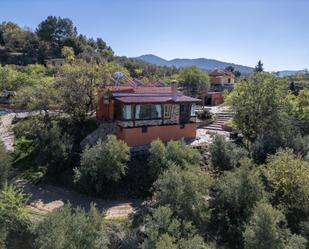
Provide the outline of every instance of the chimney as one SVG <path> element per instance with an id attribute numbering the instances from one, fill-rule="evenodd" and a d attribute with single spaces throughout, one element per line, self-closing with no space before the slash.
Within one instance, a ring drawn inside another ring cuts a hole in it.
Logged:
<path id="1" fill-rule="evenodd" d="M 174 80 L 171 84 L 172 99 L 174 101 L 176 101 L 177 97 L 177 82 L 175 81 Z"/>

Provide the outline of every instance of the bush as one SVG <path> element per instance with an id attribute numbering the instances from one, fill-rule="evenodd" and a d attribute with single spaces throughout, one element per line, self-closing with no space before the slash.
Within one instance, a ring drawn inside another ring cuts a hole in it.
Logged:
<path id="1" fill-rule="evenodd" d="M 295 235 L 291 235 L 290 231 L 285 227 L 285 218 L 283 214 L 279 211 L 273 208 L 271 205 L 263 203 L 259 203 L 254 210 L 254 212 L 249 222 L 246 226 L 243 234 L 244 236 L 245 249 L 270 249 L 268 248 L 277 249 L 306 249 L 306 241 L 303 237 Z"/>
<path id="2" fill-rule="evenodd" d="M 58 174 L 64 171 L 71 165 L 71 160 L 73 145 L 71 137 L 62 129 L 56 120 L 43 120 L 43 117 L 39 116 L 38 117 L 34 117 L 18 122 L 15 127 L 14 130 L 17 136 L 15 155 L 15 164 L 19 169 L 26 170 L 34 170 L 35 168 L 40 172 L 47 172 L 53 174 Z"/>
<path id="3" fill-rule="evenodd" d="M 43 220 L 36 225 L 33 229 L 36 236 L 35 245 L 37 249 L 56 249 L 79 248 L 104 249 L 108 249 L 108 232 L 103 221 L 103 217 L 93 205 L 88 213 L 79 208 L 73 210 L 69 205 L 64 207 L 46 215 Z"/>
<path id="4" fill-rule="evenodd" d="M 197 167 L 196 168 L 182 169 L 175 165 L 171 165 L 169 169 L 163 172 L 153 186 L 154 190 L 154 199 L 157 205 L 168 205 L 171 209 L 178 217 L 192 221 L 197 227 L 202 228 L 206 221 L 208 221 L 210 211 L 208 205 L 208 199 L 210 187 L 213 181 L 210 175 L 206 172 Z"/>
<path id="5" fill-rule="evenodd" d="M 28 223 L 29 213 L 28 209 L 25 206 L 25 197 L 24 193 L 20 190 L 12 186 L 7 186 L 2 190 L 0 192 L 0 244 L 1 248 L 6 248 L 6 246 L 14 242 L 16 238 L 22 231 Z"/>
<path id="6" fill-rule="evenodd" d="M 150 172 L 152 179 L 156 180 L 161 173 L 166 169 L 173 163 L 183 168 L 188 167 L 199 164 L 201 159 L 201 155 L 199 151 L 190 146 L 187 146 L 184 141 L 171 141 L 167 143 L 166 147 L 161 140 L 156 140 L 151 143 L 149 153 L 149 157 L 148 161 Z"/>
<path id="7" fill-rule="evenodd" d="M 197 114 L 197 117 L 202 120 L 209 120 L 210 123 L 213 123 L 215 121 L 216 117 L 217 116 L 209 111 L 210 110 L 205 109 L 201 111 L 200 110 Z"/>
<path id="8" fill-rule="evenodd" d="M 213 142 L 209 147 L 209 149 L 211 157 L 211 164 L 213 168 L 214 169 L 219 172 L 222 172 L 226 170 L 230 170 L 238 166 L 239 166 L 239 162 L 241 158 L 248 156 L 248 154 L 243 148 L 239 147 L 235 144 L 226 140 L 224 136 L 218 135 L 216 135 L 213 140 Z"/>
<path id="9" fill-rule="evenodd" d="M 268 156 L 265 172 L 267 179 L 272 191 L 271 200 L 272 204 L 285 212 L 289 223 L 290 228 L 294 231 L 299 231 L 299 223 L 304 220 L 305 217 L 309 217 L 309 163 L 301 158 L 294 155 L 290 149 L 286 151 L 279 151 L 276 155 Z"/>
<path id="10" fill-rule="evenodd" d="M 210 231 L 213 235 L 217 237 L 219 243 L 228 244 L 227 248 L 241 248 L 242 242 L 242 237 L 243 225 L 250 218 L 253 209 L 256 203 L 265 197 L 263 186 L 260 176 L 254 169 L 252 162 L 247 159 L 242 161 L 240 167 L 231 171 L 224 172 L 217 180 L 214 189 L 214 195 L 211 202 L 211 206 L 212 210 L 211 214 Z"/>
<path id="11" fill-rule="evenodd" d="M 109 135 L 105 141 L 98 141 L 96 145 L 90 148 L 89 147 L 84 150 L 81 156 L 80 168 L 75 168 L 75 173 L 74 177 L 76 183 L 86 191 L 93 190 L 97 193 L 103 190 L 104 186 L 108 183 L 115 182 L 119 181 L 121 177 L 125 174 L 126 164 L 125 164 L 129 159 L 129 149 L 127 145 L 122 141 L 118 140 L 114 135 Z"/>
<path id="12" fill-rule="evenodd" d="M 9 156 L 3 144 L 0 141 L 0 191 L 7 183 L 11 166 L 11 161 Z"/>
<path id="13" fill-rule="evenodd" d="M 184 221 L 178 218 L 173 216 L 172 210 L 168 207 L 163 206 L 153 210 L 151 216 L 146 217 L 145 232 L 146 237 L 141 246 L 142 249 L 180 249 L 184 248 L 189 249 L 203 249 L 207 246 L 204 243 L 202 238 L 198 235 L 196 230 L 193 225 L 189 222 Z"/>

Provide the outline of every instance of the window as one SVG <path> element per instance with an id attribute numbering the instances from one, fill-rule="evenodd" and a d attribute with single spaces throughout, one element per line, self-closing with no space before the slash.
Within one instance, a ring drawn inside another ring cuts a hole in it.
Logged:
<path id="1" fill-rule="evenodd" d="M 191 108 L 191 116 L 194 116 L 192 117 L 196 116 L 196 112 L 195 114 L 196 108 L 196 104 L 194 103 L 192 103 Z"/>
<path id="2" fill-rule="evenodd" d="M 136 105 L 135 115 L 135 119 L 145 119 L 143 120 L 152 119 L 157 119 L 161 118 L 161 105 L 157 104 L 145 104 L 143 105 Z"/>
<path id="3" fill-rule="evenodd" d="M 228 83 L 231 83 L 231 78 L 228 78 Z"/>
<path id="4" fill-rule="evenodd" d="M 180 107 L 180 114 L 185 114 L 189 113 L 189 106 L 191 105 L 187 104 L 181 104 Z"/>
<path id="5" fill-rule="evenodd" d="M 166 105 L 164 105 L 164 119 L 167 119 L 171 118 L 172 105 L 168 104 Z"/>
<path id="6" fill-rule="evenodd" d="M 104 95 L 103 98 L 103 104 L 109 104 L 109 96 L 108 95 Z"/>
<path id="7" fill-rule="evenodd" d="M 123 119 L 128 120 L 132 119 L 132 110 L 131 105 L 123 105 L 122 113 L 122 117 Z"/>

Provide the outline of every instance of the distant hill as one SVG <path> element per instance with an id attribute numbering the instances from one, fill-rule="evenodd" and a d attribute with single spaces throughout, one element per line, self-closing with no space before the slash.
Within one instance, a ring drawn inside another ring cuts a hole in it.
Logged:
<path id="1" fill-rule="evenodd" d="M 135 58 L 143 61 L 148 63 L 155 64 L 161 66 L 174 66 L 178 68 L 182 67 L 186 67 L 194 65 L 200 68 L 201 69 L 208 71 L 212 70 L 216 68 L 221 69 L 223 69 L 229 66 L 233 66 L 234 68 L 242 73 L 250 73 L 254 70 L 253 69 L 252 67 L 245 66 L 232 63 L 224 62 L 218 60 L 202 58 L 192 59 L 180 59 L 178 58 L 170 60 L 166 60 L 155 55 L 150 54 L 144 55 Z"/>
<path id="2" fill-rule="evenodd" d="M 309 73 L 305 70 L 282 70 L 284 71 L 280 71 L 278 72 L 280 77 L 290 76 L 298 74 L 305 74 Z"/>
<path id="3" fill-rule="evenodd" d="M 145 62 L 161 66 L 170 66 L 170 67 L 174 66 L 178 68 L 191 66 L 194 65 L 206 71 L 210 71 L 216 68 L 223 69 L 229 66 L 233 66 L 234 68 L 242 73 L 251 73 L 254 68 L 237 64 L 219 61 L 220 60 L 202 58 L 190 59 L 180 59 L 178 58 L 170 60 L 166 60 L 162 58 L 152 54 L 148 54 L 133 58 L 136 59 L 141 60 Z M 272 73 L 277 74 L 281 77 L 290 76 L 298 74 L 302 74 L 306 73 L 306 70 L 285 70 Z"/>

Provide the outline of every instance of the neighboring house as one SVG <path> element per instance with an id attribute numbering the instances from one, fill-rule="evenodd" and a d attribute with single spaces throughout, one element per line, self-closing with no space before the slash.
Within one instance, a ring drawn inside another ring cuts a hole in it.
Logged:
<path id="1" fill-rule="evenodd" d="M 11 101 L 14 96 L 16 96 L 16 92 L 15 91 L 11 91 L 3 90 L 4 91 L 0 92 L 0 107 L 5 108 L 10 107 L 10 105 L 12 101 Z"/>
<path id="2" fill-rule="evenodd" d="M 205 101 L 206 105 L 218 105 L 223 103 L 223 92 L 226 91 L 232 91 L 234 87 L 235 78 L 234 74 L 230 72 L 225 70 L 216 69 L 209 73 L 210 84 L 210 88 L 207 96 Z"/>
<path id="3" fill-rule="evenodd" d="M 116 136 L 127 143 L 131 147 L 139 146 L 149 144 L 154 140 L 158 138 L 163 141 L 176 140 L 183 138 L 195 139 L 196 135 L 196 128 L 195 105 L 201 100 L 186 96 L 179 92 L 175 84 L 169 87 L 143 86 L 137 86 L 133 84 L 124 86 L 114 86 L 109 88 L 105 88 L 99 95 L 98 101 L 97 118 L 100 119 L 114 121 L 116 124 Z"/>
<path id="4" fill-rule="evenodd" d="M 65 59 L 63 58 L 55 58 L 53 59 L 49 59 L 45 60 L 46 67 L 47 66 L 61 66 L 65 63 Z"/>

